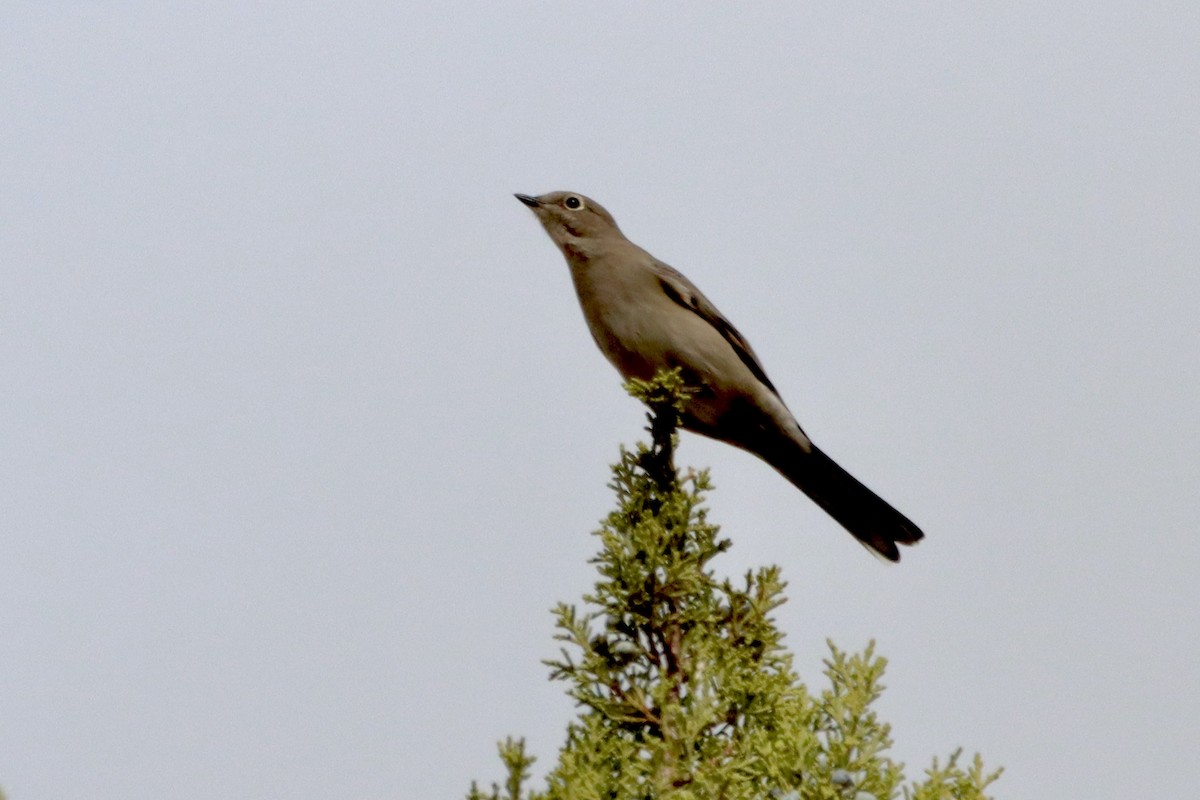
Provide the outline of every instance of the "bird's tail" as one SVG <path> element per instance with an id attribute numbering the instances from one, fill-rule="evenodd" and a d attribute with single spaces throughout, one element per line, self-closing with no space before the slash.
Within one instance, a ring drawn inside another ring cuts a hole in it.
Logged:
<path id="1" fill-rule="evenodd" d="M 924 534 L 914 523 L 861 483 L 815 446 L 806 451 L 792 441 L 786 446 L 772 447 L 760 452 L 761 456 L 807 495 L 864 545 L 890 561 L 898 561 L 900 556 L 897 544 L 911 545 L 923 538 Z"/>

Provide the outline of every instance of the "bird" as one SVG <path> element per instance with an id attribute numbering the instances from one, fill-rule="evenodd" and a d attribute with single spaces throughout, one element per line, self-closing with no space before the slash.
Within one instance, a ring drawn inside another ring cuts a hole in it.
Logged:
<path id="1" fill-rule="evenodd" d="M 557 191 L 535 196 L 518 193 L 514 197 L 530 208 L 565 258 L 586 323 L 598 348 L 624 378 L 648 380 L 661 370 L 678 369 L 690 391 L 681 419 L 682 428 L 732 445 L 760 457 L 806 495 L 867 548 L 888 561 L 900 561 L 899 545 L 913 545 L 924 537 L 922 530 L 819 449 L 796 421 L 746 338 L 687 277 L 626 238 L 606 208 L 577 192 Z"/>

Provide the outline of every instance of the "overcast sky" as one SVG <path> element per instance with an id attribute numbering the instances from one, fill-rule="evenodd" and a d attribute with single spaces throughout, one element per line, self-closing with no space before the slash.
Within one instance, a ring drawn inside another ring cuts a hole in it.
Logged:
<path id="1" fill-rule="evenodd" d="M 750 340 L 802 425 L 828 453 L 924 527 L 928 538 L 895 568 L 880 564 L 770 468 L 736 449 L 685 436 L 679 461 L 713 468 L 712 515 L 735 544 L 717 571 L 782 564 L 792 600 L 777 614 L 804 680 L 817 686 L 825 636 L 855 650 L 874 637 L 891 664 L 881 711 L 912 774 L 959 745 L 1008 770 L 995 795 L 1010 798 L 1192 797 L 1200 720 L 1200 467 L 1200 4 L 1180 3 L 433 4 L 349 3 L 6 3 L 0 15 L 0 784 L 12 800 L 448 798 L 500 775 L 495 740 L 520 733 L 549 767 L 574 709 L 539 661 L 555 653 L 550 607 L 591 587 L 592 531 L 610 506 L 607 465 L 640 434 L 641 411 L 591 343 L 560 255 L 512 192 L 580 191 L 605 204 L 631 238 L 690 276 Z"/>

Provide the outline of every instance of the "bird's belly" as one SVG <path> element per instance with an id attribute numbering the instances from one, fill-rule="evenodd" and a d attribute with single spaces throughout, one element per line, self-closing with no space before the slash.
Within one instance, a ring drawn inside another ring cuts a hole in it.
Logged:
<path id="1" fill-rule="evenodd" d="M 680 352 L 679 341 L 680 337 L 655 316 L 652 310 L 648 309 L 641 313 L 617 314 L 608 319 L 588 320 L 592 335 L 603 354 L 624 378 L 650 379 L 659 371 L 678 367 L 691 368 L 693 359 Z"/>
<path id="2" fill-rule="evenodd" d="M 650 379 L 660 371 L 678 368 L 693 394 L 688 402 L 685 426 L 711 436 L 721 421 L 729 419 L 730 414 L 741 416 L 742 410 L 756 405 L 749 396 L 764 388 L 745 365 L 729 343 L 699 317 L 677 315 L 665 322 L 651 314 L 629 314 L 591 326 L 593 336 L 602 352 L 624 378 Z"/>

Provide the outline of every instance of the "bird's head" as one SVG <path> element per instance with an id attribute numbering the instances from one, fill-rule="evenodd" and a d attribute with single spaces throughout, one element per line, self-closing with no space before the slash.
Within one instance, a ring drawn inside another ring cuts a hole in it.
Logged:
<path id="1" fill-rule="evenodd" d="M 587 251 L 589 244 L 613 237 L 624 238 L 610 213 L 596 202 L 579 193 L 561 191 L 534 196 L 517 193 L 515 197 L 531 208 L 553 241 L 566 253 L 573 251 Z"/>

